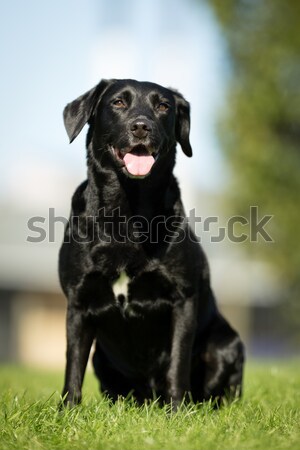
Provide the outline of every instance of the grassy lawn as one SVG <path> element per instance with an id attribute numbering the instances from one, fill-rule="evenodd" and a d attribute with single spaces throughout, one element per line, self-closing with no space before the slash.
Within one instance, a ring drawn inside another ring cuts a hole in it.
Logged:
<path id="1" fill-rule="evenodd" d="M 214 412 L 209 404 L 184 407 L 176 414 L 169 415 L 155 404 L 137 407 L 129 401 L 121 401 L 112 406 L 99 395 L 95 378 L 92 373 L 88 373 L 84 385 L 84 397 L 83 404 L 71 410 L 58 413 L 57 406 L 63 379 L 62 373 L 54 373 L 14 367 L 0 367 L 0 449 L 48 449 L 121 449 L 169 449 L 209 449 L 213 450 L 230 449 L 262 450 L 291 449 L 300 450 L 300 361 L 274 361 L 269 363 L 248 362 L 246 368 L 243 400 Z"/>

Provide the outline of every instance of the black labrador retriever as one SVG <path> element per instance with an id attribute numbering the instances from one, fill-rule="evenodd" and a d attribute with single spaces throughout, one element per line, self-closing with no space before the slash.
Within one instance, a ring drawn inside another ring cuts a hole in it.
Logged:
<path id="1" fill-rule="evenodd" d="M 243 345 L 238 335 L 219 312 L 210 286 L 209 271 L 207 260 L 185 217 L 177 182 L 172 172 L 175 162 L 176 141 L 187 156 L 193 156 L 189 139 L 190 121 L 189 104 L 180 93 L 153 83 L 113 79 L 101 81 L 97 86 L 67 105 L 64 111 L 64 122 L 71 143 L 85 124 L 89 124 L 87 139 L 87 178 L 73 194 L 71 214 L 60 253 L 59 267 L 61 286 L 68 300 L 67 321 L 67 361 L 63 396 L 65 404 L 72 405 L 80 402 L 83 379 L 92 344 L 96 342 L 93 364 L 102 389 L 112 400 L 131 395 L 140 403 L 148 399 L 159 398 L 162 403 L 172 403 L 174 409 L 186 398 L 196 402 L 211 398 L 236 397 L 241 394 L 244 354 Z"/>

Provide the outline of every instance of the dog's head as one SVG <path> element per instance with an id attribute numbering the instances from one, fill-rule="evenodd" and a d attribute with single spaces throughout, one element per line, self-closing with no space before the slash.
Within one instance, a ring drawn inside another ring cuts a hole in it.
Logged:
<path id="1" fill-rule="evenodd" d="M 105 161 L 118 167 L 125 175 L 136 178 L 143 178 L 151 173 L 155 166 L 159 164 L 159 159 L 164 159 L 169 152 L 175 149 L 176 141 L 180 144 L 183 151 L 187 156 L 192 156 L 192 149 L 189 141 L 190 121 L 190 111 L 189 104 L 180 93 L 153 83 L 130 80 L 102 80 L 98 85 L 66 106 L 64 110 L 64 123 L 71 142 L 76 138 L 85 124 L 89 122 L 90 128 L 88 134 L 87 143 L 91 150 L 96 161 L 101 164 Z"/>

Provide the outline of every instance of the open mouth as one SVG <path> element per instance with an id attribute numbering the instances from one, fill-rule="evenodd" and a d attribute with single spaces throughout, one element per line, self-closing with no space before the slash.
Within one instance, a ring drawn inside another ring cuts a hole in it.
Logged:
<path id="1" fill-rule="evenodd" d="M 151 169 L 155 162 L 158 157 L 158 153 L 147 147 L 144 145 L 140 144 L 133 147 L 129 150 L 125 148 L 125 152 L 113 147 L 114 153 L 117 159 L 121 161 L 125 167 L 128 173 L 133 177 L 145 177 L 150 173 Z"/>

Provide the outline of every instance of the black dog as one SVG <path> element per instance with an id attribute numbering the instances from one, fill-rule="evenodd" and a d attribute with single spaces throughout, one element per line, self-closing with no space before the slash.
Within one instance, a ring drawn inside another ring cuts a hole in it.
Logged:
<path id="1" fill-rule="evenodd" d="M 180 93 L 152 83 L 129 80 L 103 80 L 97 86 L 66 106 L 64 113 L 65 127 L 72 143 L 85 124 L 89 124 L 87 139 L 87 155 L 88 179 L 78 187 L 73 197 L 71 215 L 60 254 L 60 279 L 63 290 L 68 299 L 67 324 L 67 364 L 63 394 L 65 403 L 73 405 L 80 402 L 83 379 L 92 343 L 97 341 L 93 363 L 103 391 L 114 400 L 132 393 L 138 402 L 157 396 L 163 402 L 171 402 L 174 408 L 187 396 L 195 401 L 226 396 L 239 396 L 241 391 L 244 351 L 240 338 L 218 311 L 210 285 L 208 265 L 204 254 L 185 218 L 178 185 L 172 173 L 175 162 L 176 140 L 187 156 L 193 155 L 189 140 L 190 119 L 189 105 Z M 116 293 L 115 284 L 119 279 L 124 285 L 127 279 L 127 293 Z"/>

